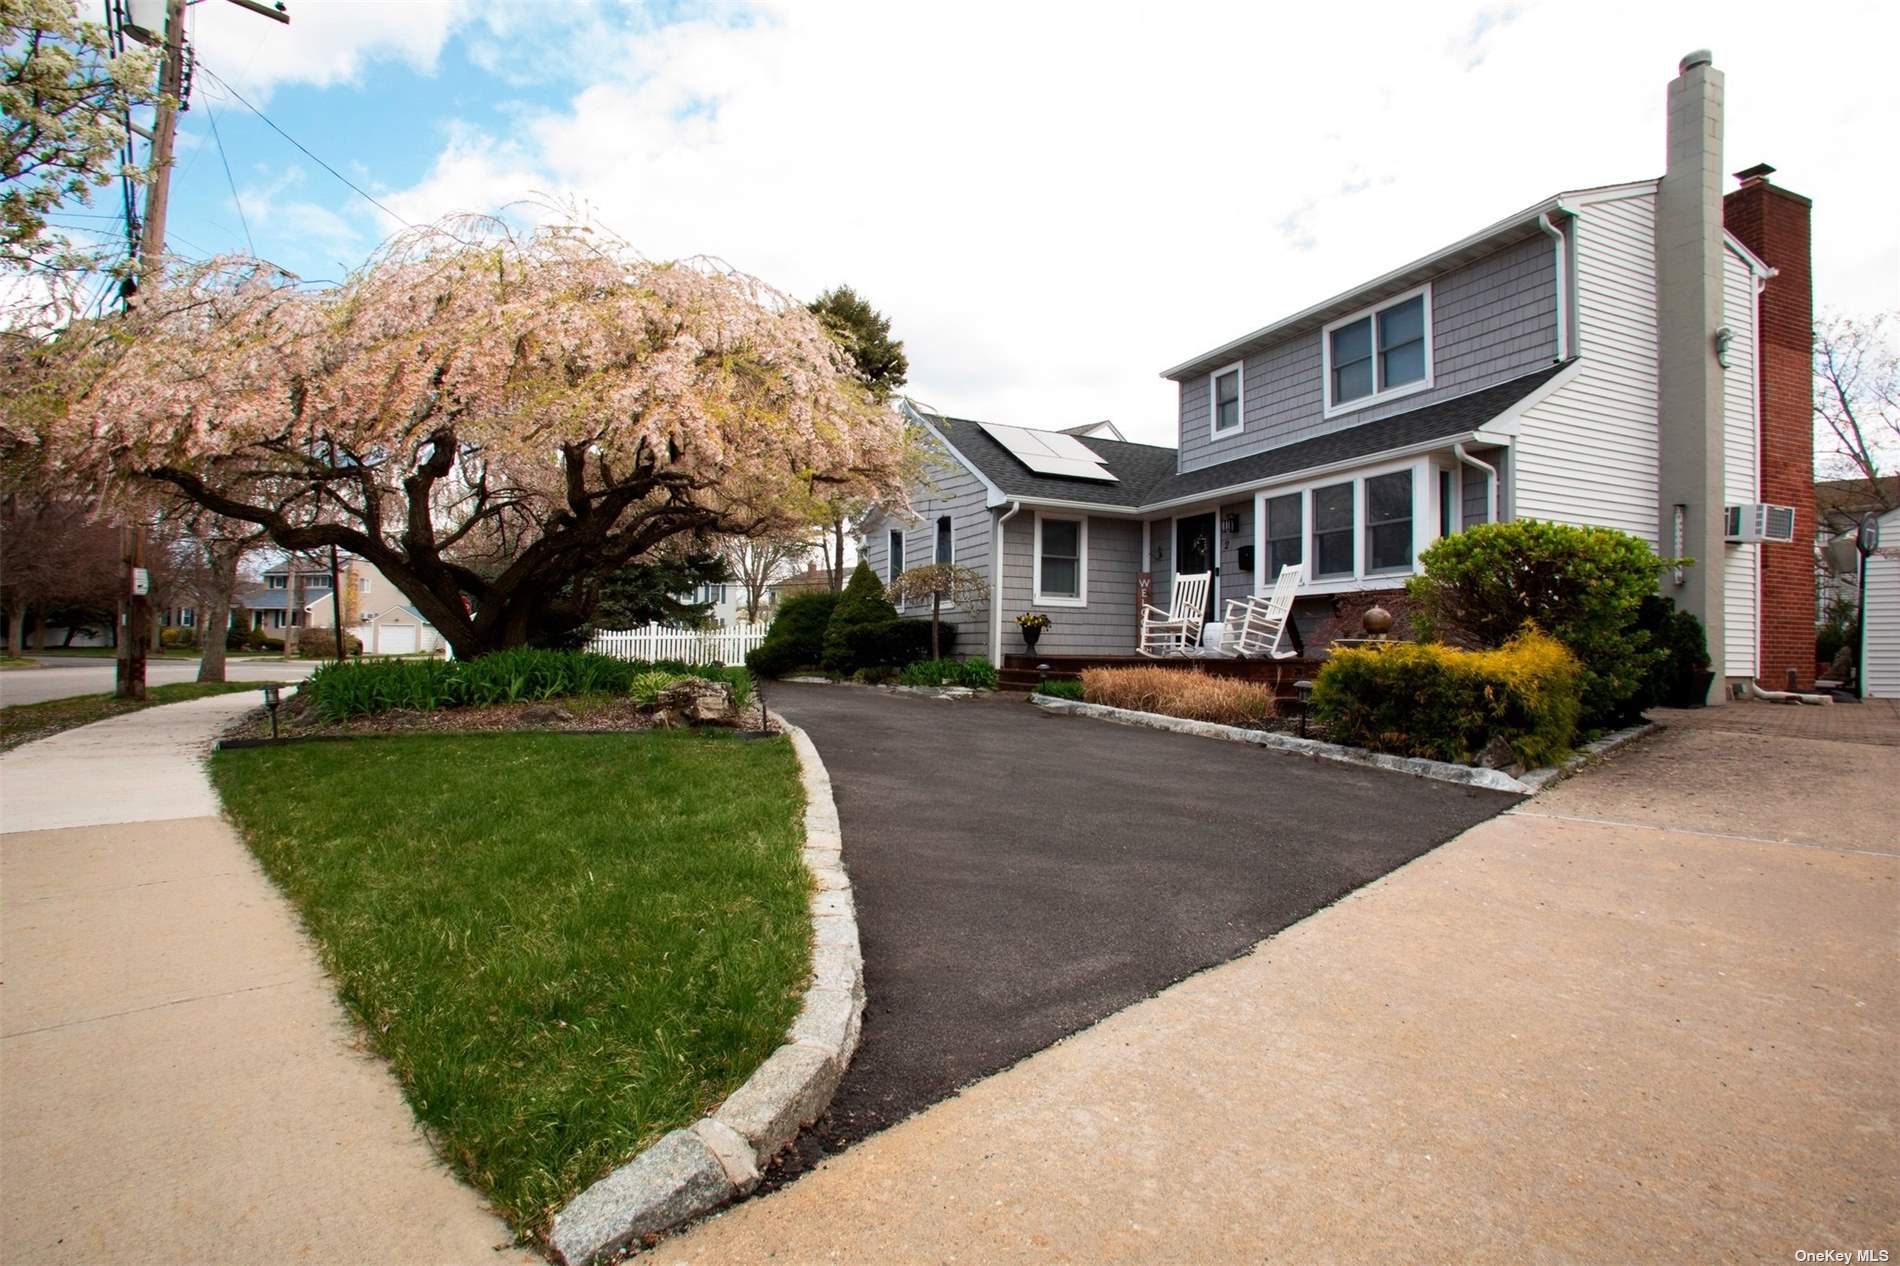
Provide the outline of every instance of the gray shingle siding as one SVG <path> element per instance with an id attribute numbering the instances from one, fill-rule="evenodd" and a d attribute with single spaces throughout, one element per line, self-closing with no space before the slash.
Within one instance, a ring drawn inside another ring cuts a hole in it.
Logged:
<path id="1" fill-rule="evenodd" d="M 910 513 L 875 511 L 863 520 L 860 556 L 869 562 L 881 580 L 888 580 L 888 533 L 891 528 L 903 529 L 905 556 L 900 570 L 933 562 L 937 519 L 946 514 L 951 517 L 954 561 L 976 572 L 988 584 L 990 579 L 992 515 L 985 505 L 986 488 L 961 465 L 949 457 L 931 439 L 924 441 L 937 455 L 928 465 L 928 479 L 913 485 Z M 943 611 L 942 621 L 959 625 L 957 655 L 981 658 L 988 653 L 988 602 Z M 903 616 L 928 618 L 927 603 L 899 609 Z"/>
<path id="2" fill-rule="evenodd" d="M 1039 640 L 1038 652 L 1048 654 L 1133 655 L 1136 635 L 1136 590 L 1141 551 L 1141 522 L 1089 515 L 1087 534 L 1088 571 L 1086 607 L 1039 606 L 1033 602 L 1033 558 L 1035 511 L 1027 507 L 1004 525 L 1004 652 L 1015 653 L 1025 649 L 1012 623 L 1017 613 L 1042 610 L 1053 622 Z M 1072 517 L 1053 512 L 1044 512 L 1046 517 Z"/>
<path id="3" fill-rule="evenodd" d="M 1180 384 L 1180 469 L 1188 471 L 1381 418 L 1548 366 L 1557 354 L 1553 243 L 1541 235 L 1512 244 L 1433 280 L 1433 342 L 1434 386 L 1427 391 L 1329 418 L 1323 416 L 1321 333 L 1309 330 L 1246 357 L 1243 373 L 1243 428 L 1239 433 L 1214 439 L 1208 432 L 1207 375 L 1192 376 Z"/>

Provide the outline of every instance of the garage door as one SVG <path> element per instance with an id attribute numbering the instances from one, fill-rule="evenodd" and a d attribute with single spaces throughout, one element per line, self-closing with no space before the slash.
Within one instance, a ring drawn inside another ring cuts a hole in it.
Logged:
<path id="1" fill-rule="evenodd" d="M 378 627 L 376 653 L 387 654 L 404 654 L 415 653 L 418 649 L 419 627 L 412 625 L 388 625 Z"/>

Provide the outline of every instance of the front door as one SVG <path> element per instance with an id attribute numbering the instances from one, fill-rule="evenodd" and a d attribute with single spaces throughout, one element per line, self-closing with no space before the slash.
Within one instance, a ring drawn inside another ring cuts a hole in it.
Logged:
<path id="1" fill-rule="evenodd" d="M 1212 579 L 1208 588 L 1204 620 L 1213 621 L 1219 587 L 1218 556 L 1215 540 L 1216 530 L 1216 516 L 1212 512 L 1177 519 L 1176 564 L 1176 575 L 1192 575 L 1204 572 L 1211 574 Z"/>

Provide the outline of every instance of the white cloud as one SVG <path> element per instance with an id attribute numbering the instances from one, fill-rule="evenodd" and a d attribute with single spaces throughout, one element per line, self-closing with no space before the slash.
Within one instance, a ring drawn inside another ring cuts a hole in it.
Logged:
<path id="1" fill-rule="evenodd" d="M 1796 24 L 1771 5 L 1402 5 L 1338 8 L 832 4 L 775 7 L 750 25 L 703 18 L 661 27 L 591 14 L 571 55 L 601 77 L 555 112 L 522 113 L 504 137 L 458 130 L 420 185 L 386 199 L 409 218 L 492 207 L 537 193 L 578 200 L 651 256 L 715 253 L 799 295 L 847 280 L 891 315 L 910 352 L 917 396 L 972 416 L 1051 426 L 1110 416 L 1139 438 L 1171 440 L 1173 395 L 1157 370 L 1447 242 L 1560 189 L 1653 175 L 1661 169 L 1663 89 L 1683 51 L 1710 44 L 1729 79 L 1729 167 L 1775 161 L 1783 184 L 1816 198 L 1817 301 L 1852 311 L 1892 305 L 1900 263 L 1900 174 L 1878 157 L 1900 101 L 1882 60 L 1900 22 L 1873 5 L 1809 6 Z"/>
<path id="2" fill-rule="evenodd" d="M 392 3 L 353 3 L 348 0 L 290 0 L 291 23 L 286 25 L 228 3 L 196 4 L 191 10 L 190 31 L 199 58 L 251 100 L 262 104 L 275 84 L 298 83 L 320 86 L 362 82 L 366 69 L 379 60 L 395 61 L 425 72 L 432 70 L 452 33 L 475 17 L 473 0 L 402 0 Z"/>

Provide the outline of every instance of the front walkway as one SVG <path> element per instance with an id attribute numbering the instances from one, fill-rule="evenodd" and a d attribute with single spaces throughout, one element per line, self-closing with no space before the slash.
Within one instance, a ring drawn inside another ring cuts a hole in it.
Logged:
<path id="1" fill-rule="evenodd" d="M 666 1262 L 1635 1261 L 1791 1262 L 1799 1250 L 1900 1250 L 1900 977 L 1894 958 L 1900 926 L 1900 747 L 1735 732 L 1787 723 L 1737 707 L 1695 716 L 1322 910 L 1237 961 L 1194 977 L 843 1153 L 777 1194 L 735 1208 L 663 1248 Z"/>
<path id="2" fill-rule="evenodd" d="M 0 1003 L 0 1257 L 32 1263 L 294 1262 L 489 1263 L 539 1260 L 509 1247 L 509 1230 L 435 1161 L 384 1065 L 357 1049 L 354 1035 L 295 917 L 222 819 L 199 759 L 208 739 L 260 697 L 237 693 L 141 711 L 29 744 L 0 758 Z"/>

